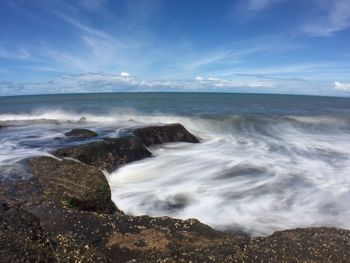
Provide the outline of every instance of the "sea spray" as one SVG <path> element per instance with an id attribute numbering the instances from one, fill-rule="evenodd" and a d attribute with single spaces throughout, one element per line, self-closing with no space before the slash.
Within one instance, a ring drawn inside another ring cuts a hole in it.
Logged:
<path id="1" fill-rule="evenodd" d="M 94 130 L 99 136 L 93 140 L 99 140 L 105 137 L 117 137 L 131 134 L 134 128 L 167 123 L 181 123 L 201 140 L 200 144 L 173 143 L 150 147 L 153 158 L 125 165 L 108 176 L 112 191 L 113 199 L 122 210 L 131 214 L 168 215 L 180 218 L 196 218 L 218 229 L 247 232 L 253 235 L 265 235 L 281 229 L 314 226 L 330 226 L 350 228 L 350 178 L 349 138 L 350 128 L 350 100 L 333 98 L 299 97 L 296 102 L 295 96 L 271 96 L 266 99 L 268 95 L 246 95 L 194 94 L 174 95 L 170 94 L 126 95 L 90 95 L 88 102 L 80 95 L 71 95 L 72 99 L 63 101 L 60 96 L 52 96 L 50 101 L 57 102 L 63 108 L 55 107 L 39 97 L 32 97 L 31 110 L 27 110 L 28 103 L 0 103 L 0 125 L 6 126 L 0 130 L 0 162 L 1 180 L 19 180 L 31 177 L 22 165 L 23 161 L 34 156 L 45 155 L 56 149 L 77 144 L 87 143 L 91 140 L 71 140 L 63 134 L 74 128 L 86 128 Z M 79 121 L 84 117 L 87 121 Z"/>

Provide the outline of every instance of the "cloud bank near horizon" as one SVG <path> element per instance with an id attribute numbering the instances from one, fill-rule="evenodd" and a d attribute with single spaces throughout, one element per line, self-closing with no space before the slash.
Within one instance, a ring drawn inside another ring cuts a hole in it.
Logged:
<path id="1" fill-rule="evenodd" d="M 223 79 L 215 77 L 206 77 L 198 76 L 194 79 L 180 80 L 143 80 L 131 75 L 125 71 L 118 74 L 93 73 L 64 75 L 54 79 L 46 81 L 34 82 L 20 82 L 0 81 L 0 96 L 13 95 L 59 94 L 80 93 L 113 92 L 217 92 L 250 93 L 300 94 L 321 95 L 326 95 L 329 93 L 328 89 L 331 84 L 326 82 L 319 82 L 318 89 L 308 88 L 308 81 L 301 79 L 279 79 L 267 78 L 257 75 L 253 81 L 250 75 L 248 80 L 245 75 L 236 75 L 236 79 Z M 350 91 L 350 86 L 347 84 L 335 82 L 334 90 Z M 280 86 L 284 87 L 283 91 L 288 92 L 281 92 Z"/>

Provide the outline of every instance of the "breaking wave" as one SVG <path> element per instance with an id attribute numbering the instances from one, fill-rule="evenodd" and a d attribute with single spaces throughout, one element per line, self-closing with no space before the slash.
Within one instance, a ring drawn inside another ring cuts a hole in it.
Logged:
<path id="1" fill-rule="evenodd" d="M 137 127 L 152 124 L 180 122 L 189 130 L 201 139 L 201 144 L 174 143 L 151 147 L 154 157 L 123 166 L 108 176 L 112 191 L 113 200 L 123 211 L 137 215 L 146 214 L 156 216 L 166 215 L 181 218 L 196 218 L 218 229 L 247 232 L 253 235 L 266 235 L 278 230 L 310 226 L 332 226 L 350 228 L 350 115 L 329 116 L 325 115 L 315 116 L 281 115 L 275 116 L 251 115 L 219 115 L 177 116 L 169 114 L 148 114 L 126 109 L 100 114 L 87 114 L 62 111 L 36 112 L 25 114 L 0 114 L 0 126 L 6 126 L 0 130 L 0 168 L 1 180 L 19 180 L 30 176 L 21 166 L 21 160 L 38 155 L 47 155 L 52 149 L 77 143 L 64 139 L 63 133 L 76 126 L 97 130 L 101 137 L 118 137 Z"/>

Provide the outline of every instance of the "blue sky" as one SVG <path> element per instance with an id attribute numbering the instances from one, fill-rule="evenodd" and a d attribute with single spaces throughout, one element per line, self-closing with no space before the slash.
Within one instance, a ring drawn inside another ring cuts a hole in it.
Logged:
<path id="1" fill-rule="evenodd" d="M 0 0 L 0 95 L 126 91 L 191 91 L 281 93 L 350 96 L 350 0 L 223 0 L 217 1 L 191 0 Z"/>

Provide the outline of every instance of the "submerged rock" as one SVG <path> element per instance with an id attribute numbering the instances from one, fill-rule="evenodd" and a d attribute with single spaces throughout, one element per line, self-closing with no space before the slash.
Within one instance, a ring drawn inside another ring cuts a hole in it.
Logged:
<path id="1" fill-rule="evenodd" d="M 111 193 L 109 185 L 102 171 L 93 166 L 83 164 L 70 160 L 58 160 L 48 157 L 41 157 L 30 160 L 33 174 L 38 180 L 45 194 L 57 198 L 67 206 L 78 208 L 82 210 L 110 213 L 116 212 L 116 207 L 111 200 Z"/>
<path id="2" fill-rule="evenodd" d="M 64 134 L 67 135 L 65 136 L 72 138 L 83 138 L 96 137 L 98 134 L 96 132 L 86 129 L 74 129 Z"/>
<path id="3" fill-rule="evenodd" d="M 200 141 L 196 137 L 186 130 L 184 126 L 180 124 L 168 124 L 170 125 L 158 126 L 154 126 L 136 129 L 134 131 L 134 135 L 140 139 L 146 146 L 171 142 L 182 142 L 197 143 Z"/>
<path id="4" fill-rule="evenodd" d="M 98 142 L 93 142 L 88 144 L 76 146 L 60 149 L 54 152 L 54 155 L 61 157 L 68 157 L 76 159 L 83 163 L 92 165 L 101 169 L 106 169 L 109 173 L 116 169 L 119 165 L 143 159 L 151 156 L 151 152 L 149 152 L 139 139 L 133 136 L 128 136 L 130 137 L 125 137 L 113 139 L 106 139 L 102 141 Z"/>

